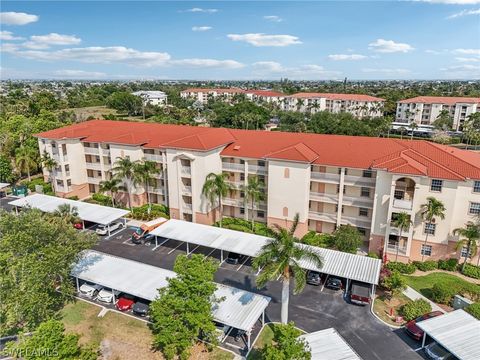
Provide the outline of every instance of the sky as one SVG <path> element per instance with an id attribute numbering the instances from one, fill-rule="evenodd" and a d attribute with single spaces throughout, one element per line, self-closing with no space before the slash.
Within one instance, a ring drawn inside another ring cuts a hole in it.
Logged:
<path id="1" fill-rule="evenodd" d="M 0 20 L 0 79 L 60 79 L 127 80 L 131 79 L 256 80 L 286 78 L 300 80 L 327 80 L 348 78 L 354 80 L 425 79 L 480 79 L 480 0 L 354 1 L 238 1 L 177 1 L 2 1 Z"/>

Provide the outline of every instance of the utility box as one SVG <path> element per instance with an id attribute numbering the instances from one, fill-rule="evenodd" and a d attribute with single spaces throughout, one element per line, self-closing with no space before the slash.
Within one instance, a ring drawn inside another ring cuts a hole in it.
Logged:
<path id="1" fill-rule="evenodd" d="M 11 188 L 13 189 L 12 190 L 12 194 L 19 197 L 24 197 L 28 195 L 28 189 L 26 186 L 22 185 Z"/>
<path id="2" fill-rule="evenodd" d="M 462 309 L 473 303 L 474 302 L 470 300 L 459 295 L 455 295 L 453 302 L 453 307 L 455 310 L 460 309 Z"/>

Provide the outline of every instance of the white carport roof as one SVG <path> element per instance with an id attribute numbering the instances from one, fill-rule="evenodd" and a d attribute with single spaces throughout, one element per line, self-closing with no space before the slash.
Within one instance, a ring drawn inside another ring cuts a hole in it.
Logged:
<path id="1" fill-rule="evenodd" d="M 177 276 L 175 272 L 138 262 L 91 250 L 87 250 L 71 272 L 72 276 L 87 281 L 133 295 L 146 300 L 152 300 L 157 297 L 159 288 L 167 287 L 168 283 L 167 279 Z M 214 296 L 225 299 L 212 308 L 214 319 L 223 324 L 242 330 L 249 331 L 265 310 L 271 299 L 268 297 L 224 285 L 217 284 L 217 290 Z"/>
<path id="2" fill-rule="evenodd" d="M 475 318 L 463 310 L 457 310 L 452 312 L 433 318 L 417 323 L 417 326 L 423 330 L 426 334 L 432 338 L 460 360 L 476 360 L 480 359 L 480 321 Z"/>
<path id="3" fill-rule="evenodd" d="M 203 246 L 237 253 L 248 256 L 255 257 L 260 251 L 262 247 L 270 241 L 268 237 L 200 224 L 171 219 L 166 222 L 151 232 L 151 234 L 161 237 L 190 243 Z M 317 268 L 313 263 L 306 261 L 302 261 L 301 264 L 305 269 L 318 271 L 327 274 L 346 278 L 372 284 L 378 284 L 381 266 L 381 260 L 359 255 L 305 245 L 298 246 L 307 246 L 316 251 L 321 255 L 324 260 L 324 264 L 322 268 Z"/>
<path id="4" fill-rule="evenodd" d="M 0 181 L 0 190 L 9 186 L 11 185 L 8 183 L 1 183 Z"/>
<path id="5" fill-rule="evenodd" d="M 323 330 L 299 336 L 308 343 L 311 349 L 311 360 L 359 360 L 361 359 L 343 338 L 334 328 L 328 328 Z"/>
<path id="6" fill-rule="evenodd" d="M 51 213 L 58 209 L 59 206 L 63 204 L 68 204 L 77 208 L 80 219 L 99 224 L 106 225 L 127 215 L 130 211 L 122 209 L 109 207 L 105 206 L 67 199 L 41 194 L 34 194 L 10 202 L 9 204 L 18 207 L 29 207 L 38 209 L 44 212 Z"/>

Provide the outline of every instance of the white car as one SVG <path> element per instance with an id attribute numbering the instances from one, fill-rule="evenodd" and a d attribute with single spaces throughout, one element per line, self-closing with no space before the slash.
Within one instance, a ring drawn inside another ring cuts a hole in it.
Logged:
<path id="1" fill-rule="evenodd" d="M 93 284 L 85 283 L 81 285 L 79 289 L 81 294 L 85 296 L 90 298 L 94 298 L 97 294 L 98 292 L 102 290 L 102 286 L 95 284 Z"/>
<path id="2" fill-rule="evenodd" d="M 96 233 L 99 235 L 103 236 L 108 234 L 109 229 L 110 227 L 110 233 L 120 228 L 123 228 L 124 226 L 125 225 L 121 222 L 114 222 L 108 225 L 99 225 L 96 230 Z"/>
<path id="3" fill-rule="evenodd" d="M 104 288 L 98 292 L 96 300 L 107 303 L 112 303 L 113 301 L 113 293 L 115 296 L 116 299 L 120 293 L 119 291 L 114 290 L 112 295 L 112 290 Z"/>

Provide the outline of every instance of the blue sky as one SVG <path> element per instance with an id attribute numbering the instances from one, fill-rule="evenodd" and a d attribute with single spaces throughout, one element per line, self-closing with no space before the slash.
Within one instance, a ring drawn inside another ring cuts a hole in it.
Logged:
<path id="1" fill-rule="evenodd" d="M 253 1 L 194 2 L 136 1 L 2 1 L 0 35 L 2 47 L 0 66 L 1 78 L 144 79 L 278 79 L 282 78 L 315 80 L 348 78 L 353 79 L 480 79 L 480 0 L 426 0 L 422 1 L 323 1 L 310 2 L 290 1 L 275 2 Z"/>

